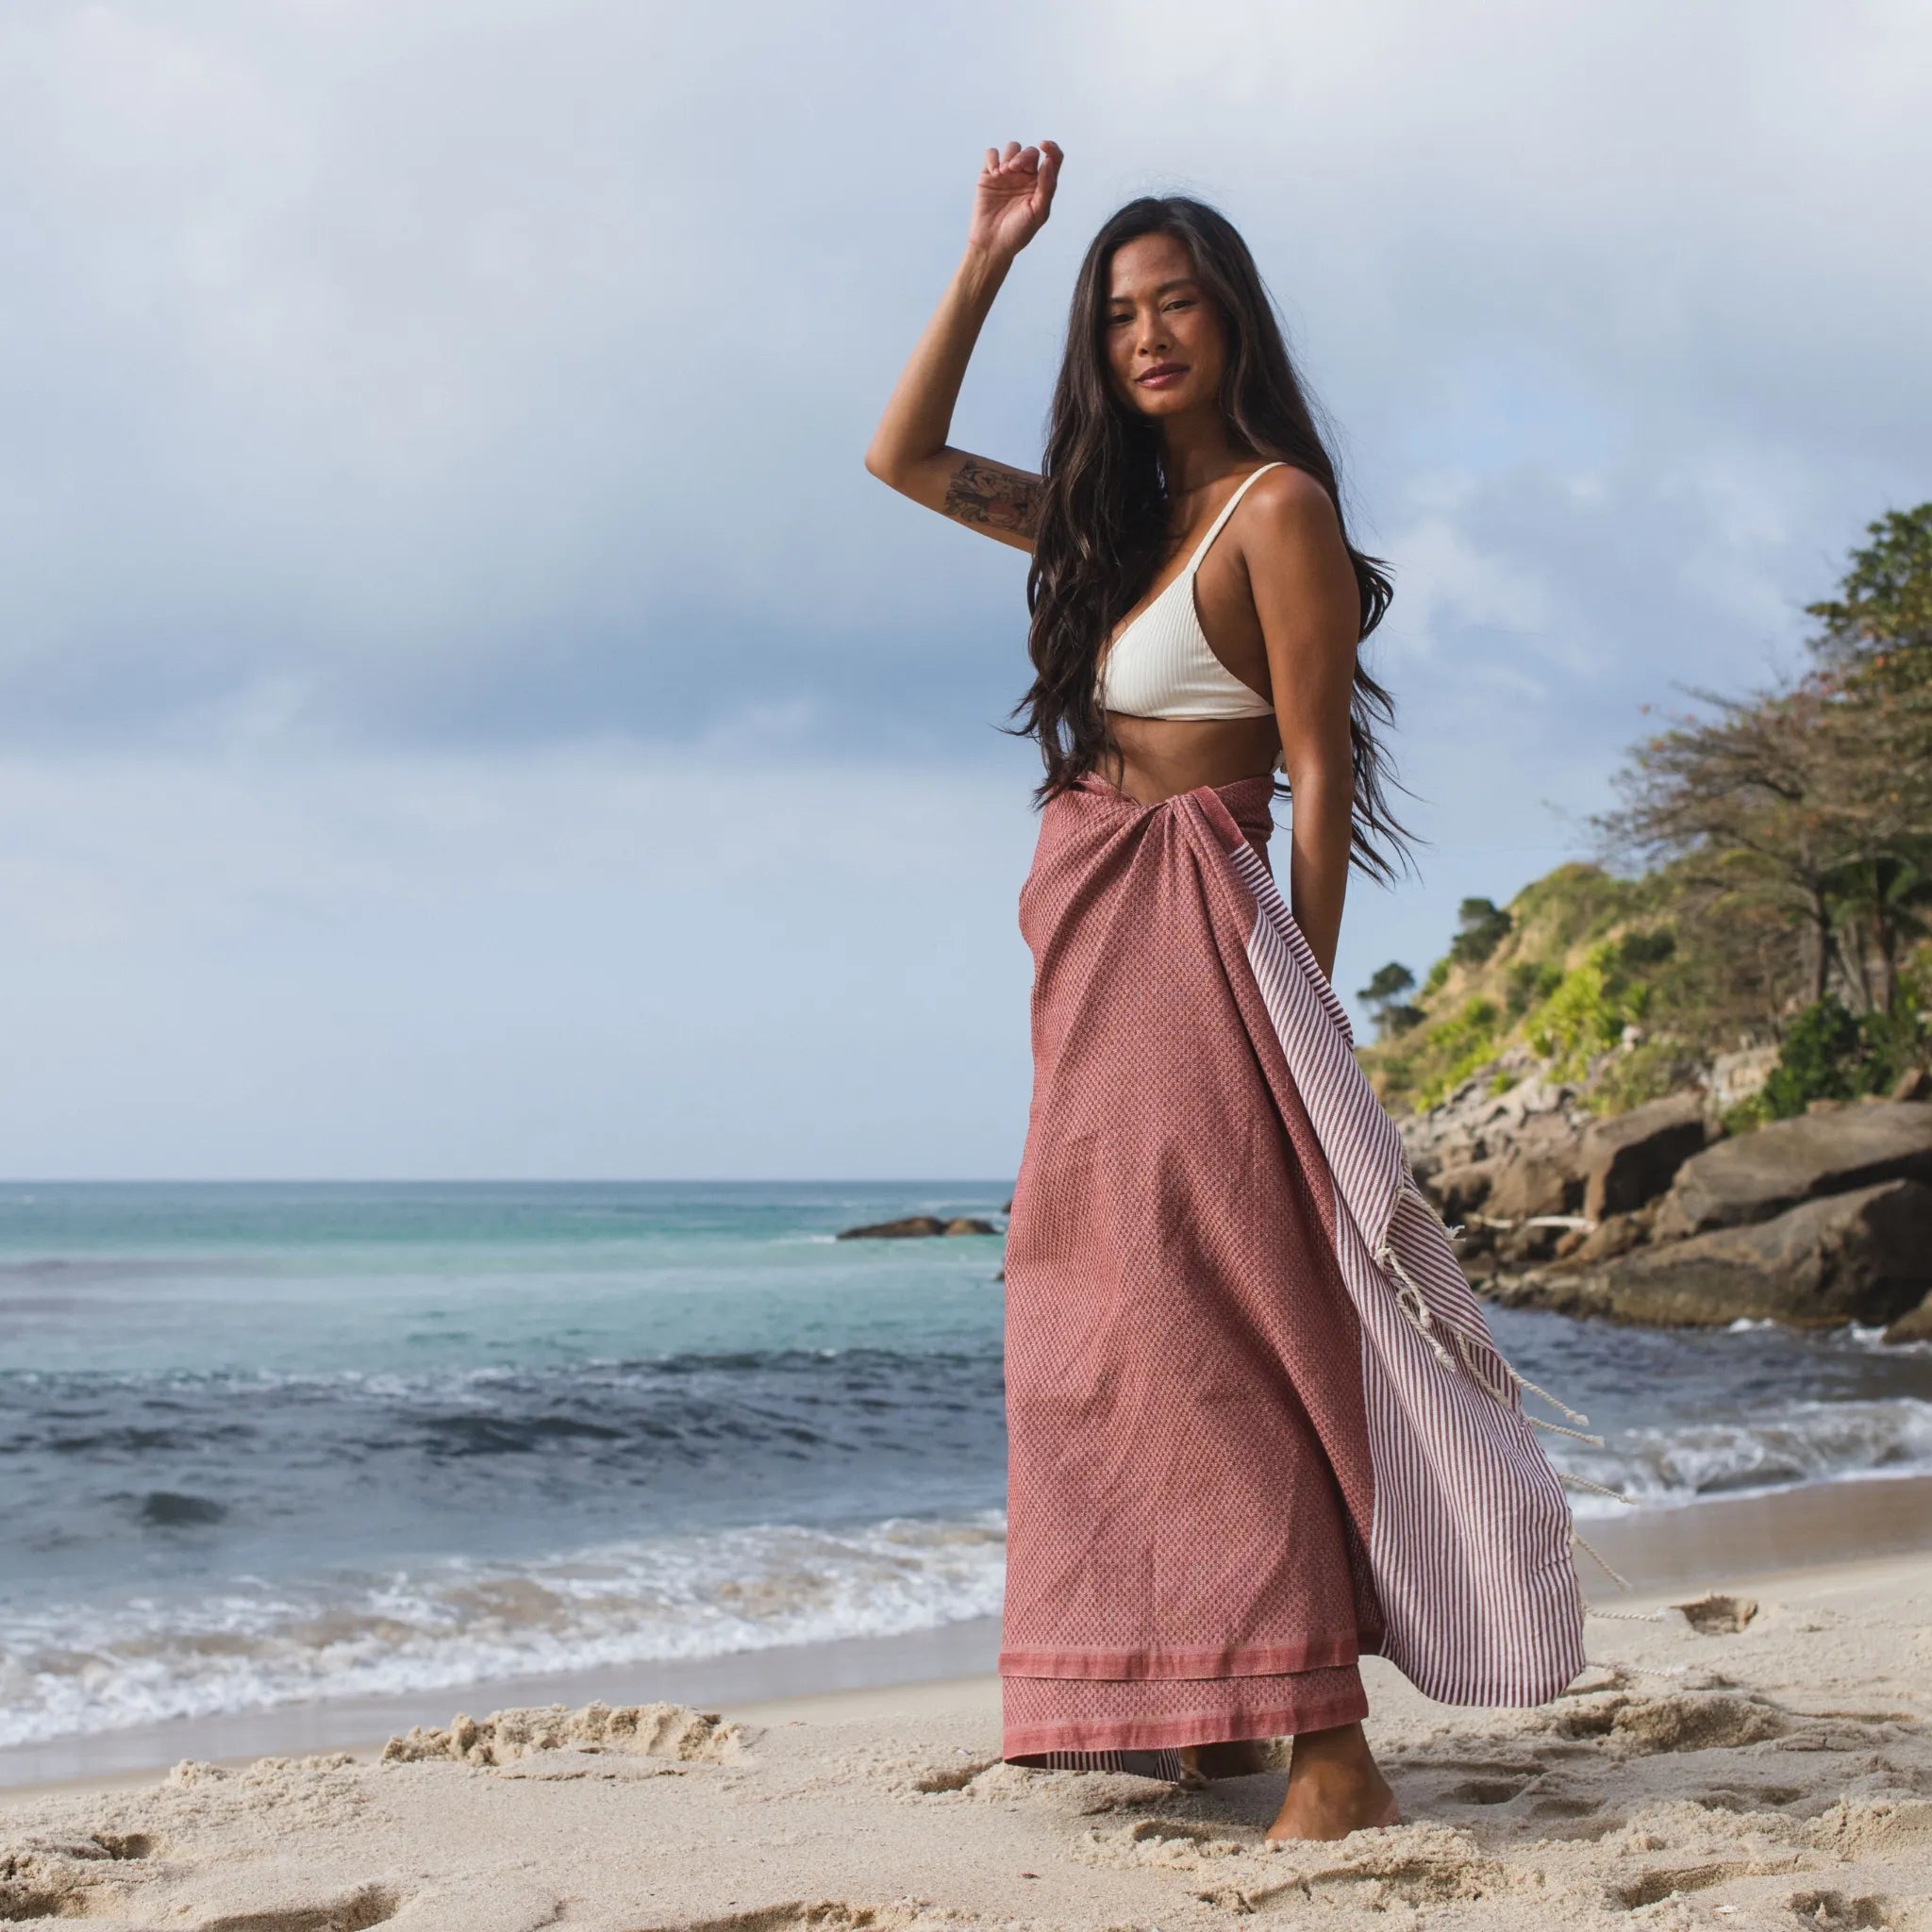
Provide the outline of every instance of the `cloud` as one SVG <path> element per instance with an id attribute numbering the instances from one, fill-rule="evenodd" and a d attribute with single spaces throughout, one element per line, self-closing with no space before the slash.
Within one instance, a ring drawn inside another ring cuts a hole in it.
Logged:
<path id="1" fill-rule="evenodd" d="M 818 767 L 738 770 L 604 743 L 518 753 L 370 754 L 323 758 L 99 755 L 0 765 L 0 943 L 12 1024 L 0 1046 L 9 1107 L 0 1128 L 0 1173 L 42 1178 L 105 1174 L 236 1177 L 1011 1174 L 1024 1131 L 1029 969 L 1014 906 L 1033 834 L 1023 777 Z"/>
<path id="2" fill-rule="evenodd" d="M 1216 7 L 1181 36 L 1144 5 L 902 20 L 875 5 L 674 13 L 608 6 L 236 5 L 162 18 L 127 5 L 23 8 L 3 28 L 8 286 L 0 618 L 8 731 L 37 742 L 140 738 L 268 680 L 303 694 L 288 727 L 397 741 L 533 741 L 609 724 L 670 743 L 717 729 L 748 684 L 775 703 L 823 702 L 824 747 L 857 718 L 887 741 L 976 756 L 985 732 L 932 733 L 931 717 L 997 719 L 1024 686 L 1024 562 L 887 496 L 857 461 L 887 391 L 956 258 L 980 146 L 1051 103 L 1071 155 L 1059 211 L 1010 278 L 968 384 L 959 434 L 1032 461 L 1073 265 L 1099 216 L 1140 186 L 1193 186 L 1224 203 L 1251 235 L 1330 408 L 1369 532 L 1452 544 L 1494 581 L 1532 582 L 1511 539 L 1413 524 L 1405 500 L 1448 465 L 1565 495 L 1579 475 L 1606 495 L 1571 522 L 1575 544 L 1612 544 L 1622 516 L 1720 458 L 1758 480 L 1759 513 L 1743 527 L 1705 493 L 1683 495 L 1672 544 L 1742 580 L 1803 541 L 1806 582 L 1919 461 L 1927 408 L 1913 374 L 1932 269 L 1909 247 L 1911 164 L 1931 140 L 1901 75 L 1927 37 L 1915 8 L 1760 8 L 1743 34 L 1731 8 L 1645 5 L 1595 15 L 1523 6 Z M 1714 641 L 1734 661 L 1760 641 L 1751 618 Z"/>
<path id="3" fill-rule="evenodd" d="M 1012 461 L 1035 461 L 1074 266 L 1098 221 L 1130 193 L 1175 188 L 1213 198 L 1249 236 L 1332 425 L 1356 541 L 1391 562 L 1397 596 L 1370 658 L 1395 692 L 1424 887 L 1351 895 L 1338 981 L 1439 951 L 1461 894 L 1500 897 L 1583 843 L 1620 753 L 1674 679 L 1739 686 L 1801 651 L 1805 619 L 1874 515 L 1925 498 L 1932 403 L 1920 369 L 1932 258 L 1914 244 L 1932 135 L 1918 94 L 1932 32 L 1917 6 L 1531 5 L 1219 0 L 1188 19 L 1138 0 L 936 13 L 857 0 L 667 10 L 600 0 L 305 0 L 284 7 L 28 1 L 0 21 L 0 759 L 14 973 L 40 1019 L 39 1125 L 10 1164 L 142 1173 L 172 1160 L 309 1171 L 508 1171 L 525 1114 L 529 1168 L 743 1172 L 1007 1162 L 1024 1102 L 1007 931 L 1031 755 L 993 730 L 1025 685 L 1024 560 L 886 492 L 860 467 L 871 427 L 956 261 L 983 147 L 1052 133 L 1069 156 L 1056 216 L 1016 264 L 982 337 L 953 427 L 957 442 Z M 894 885 L 838 858 L 881 800 L 931 795 Z M 796 954 L 798 980 L 696 971 L 651 936 L 699 930 Z M 551 1026 L 575 945 L 626 966 Z M 977 1058 L 956 1104 L 915 1084 L 953 1040 Z M 658 1118 L 710 1123 L 666 1139 L 634 1128 L 647 1091 Z M 705 925 L 705 877 L 742 894 Z M 838 1017 L 856 970 L 868 1018 Z"/>

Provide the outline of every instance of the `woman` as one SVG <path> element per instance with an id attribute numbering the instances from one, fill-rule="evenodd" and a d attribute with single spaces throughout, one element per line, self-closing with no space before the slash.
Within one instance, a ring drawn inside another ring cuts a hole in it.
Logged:
<path id="1" fill-rule="evenodd" d="M 949 424 L 974 342 L 1014 257 L 1046 219 L 1063 156 L 1046 142 L 987 151 L 962 261 L 897 385 L 867 454 L 867 469 L 911 499 L 1031 555 L 1032 685 L 1019 708 L 1045 762 L 1040 841 L 1019 907 L 1033 960 L 1034 1097 L 1008 1238 L 1008 1563 L 1001 1663 L 1008 1761 L 1197 1778 L 1260 1769 L 1259 1740 L 1293 1736 L 1291 1776 L 1271 1838 L 1332 1838 L 1400 1818 L 1364 1737 L 1360 1655 L 1386 1655 L 1430 1694 L 1456 1702 L 1534 1703 L 1558 1693 L 1583 1662 L 1569 1510 L 1440 1224 L 1408 1174 L 1398 1137 L 1355 1064 L 1347 1019 L 1329 985 L 1350 862 L 1388 875 L 1374 835 L 1401 836 L 1383 808 L 1371 715 L 1389 707 L 1356 654 L 1389 601 L 1389 581 L 1346 539 L 1333 475 L 1250 255 L 1224 217 L 1188 198 L 1135 200 L 1101 228 L 1079 272 L 1041 474 L 952 448 Z M 1277 766 L 1293 799 L 1286 905 L 1265 862 Z"/>

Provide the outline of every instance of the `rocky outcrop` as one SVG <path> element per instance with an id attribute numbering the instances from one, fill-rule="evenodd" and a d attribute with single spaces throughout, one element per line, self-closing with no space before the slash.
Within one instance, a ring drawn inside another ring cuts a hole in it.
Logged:
<path id="1" fill-rule="evenodd" d="M 1749 1049 L 1696 1087 L 1605 1120 L 1588 1116 L 1574 1087 L 1551 1080 L 1520 1044 L 1453 1090 L 1438 1106 L 1399 1123 L 1411 1172 L 1458 1234 L 1457 1248 L 1469 1279 L 1492 1300 L 1641 1324 L 1707 1326 L 1766 1317 L 1801 1326 L 1886 1323 L 1889 1341 L 1932 1340 L 1932 1074 L 1908 1074 L 1889 1099 L 1817 1103 L 1807 1115 L 1723 1139 L 1718 1104 L 1760 1084 L 1776 1049 Z"/>
<path id="2" fill-rule="evenodd" d="M 931 1215 L 918 1215 L 883 1223 L 862 1225 L 840 1231 L 838 1240 L 869 1239 L 894 1239 L 939 1236 L 943 1232 L 945 1224 Z"/>
<path id="3" fill-rule="evenodd" d="M 1892 1322 L 1885 1330 L 1884 1341 L 1888 1343 L 1932 1342 L 1932 1291 L 1928 1291 L 1924 1300 Z"/>
<path id="4" fill-rule="evenodd" d="M 1481 1159 L 1438 1169 L 1424 1186 L 1446 1221 L 1458 1223 L 1485 1209 L 1500 1164 L 1500 1159 Z"/>
<path id="5" fill-rule="evenodd" d="M 1583 1179 L 1582 1213 L 1592 1222 L 1627 1214 L 1649 1204 L 1668 1189 L 1685 1162 L 1703 1149 L 1709 1135 L 1701 1094 L 1689 1092 L 1666 1096 L 1619 1115 L 1594 1122 L 1582 1135 L 1579 1158 Z"/>
<path id="6" fill-rule="evenodd" d="M 884 1223 L 859 1226 L 841 1231 L 837 1239 L 894 1239 L 969 1235 L 992 1235 L 998 1232 L 991 1223 L 978 1217 L 958 1217 L 945 1221 L 930 1215 L 918 1215 Z"/>
<path id="7" fill-rule="evenodd" d="M 1591 1224 L 1572 1241 L 1566 1237 L 1556 1248 L 1556 1257 L 1578 1267 L 1590 1267 L 1617 1257 L 1644 1243 L 1649 1239 L 1652 1214 L 1648 1207 L 1623 1213 L 1610 1214 Z"/>
<path id="8" fill-rule="evenodd" d="M 1581 1133 L 1589 1119 L 1577 1104 L 1577 1089 L 1544 1077 L 1529 1049 L 1519 1044 L 1508 1049 L 1497 1062 L 1460 1083 L 1433 1108 L 1401 1118 L 1398 1124 L 1410 1169 L 1425 1186 L 1444 1171 L 1507 1156 L 1518 1144 L 1540 1134 L 1562 1138 Z M 1499 1075 L 1510 1079 L 1501 1091 L 1492 1091 Z"/>
<path id="9" fill-rule="evenodd" d="M 1537 1215 L 1573 1213 L 1581 1206 L 1585 1190 L 1579 1147 L 1588 1118 L 1577 1106 L 1575 1088 L 1545 1079 L 1525 1048 L 1514 1048 L 1494 1067 L 1463 1082 L 1432 1109 L 1402 1119 L 1400 1126 L 1410 1168 L 1448 1222 L 1521 1222 Z M 1499 1091 L 1492 1091 L 1498 1072 L 1521 1076 Z M 1541 1251 L 1548 1246 L 1539 1239 L 1529 1244 Z"/>
<path id="10" fill-rule="evenodd" d="M 1719 1326 L 1745 1317 L 1815 1327 L 1854 1321 L 1885 1325 L 1889 1341 L 1932 1340 L 1932 1111 L 1914 1084 L 1890 1099 L 1819 1103 L 1806 1115 L 1723 1140 L 1706 1090 L 1681 1092 L 1605 1120 L 1582 1115 L 1572 1091 L 1530 1069 L 1499 1094 L 1491 1070 L 1461 1085 L 1438 1108 L 1402 1124 L 1411 1166 L 1448 1223 L 1460 1224 L 1459 1252 L 1470 1281 L 1499 1302 L 1660 1326 Z"/>
<path id="11" fill-rule="evenodd" d="M 1497 1161 L 1484 1209 L 1493 1219 L 1519 1221 L 1535 1216 L 1570 1215 L 1581 1208 L 1586 1188 L 1582 1160 L 1583 1135 L 1560 1112 L 1551 1111 L 1527 1122 L 1507 1153 Z"/>
<path id="12" fill-rule="evenodd" d="M 1652 1235 L 1661 1241 L 1771 1220 L 1807 1201 L 1904 1178 L 1932 1183 L 1932 1107 L 1911 1101 L 1841 1107 L 1774 1123 L 1707 1147 L 1685 1161 L 1658 1208 Z"/>
<path id="13" fill-rule="evenodd" d="M 1599 1266 L 1499 1282 L 1491 1291 L 1507 1303 L 1658 1326 L 1721 1326 L 1741 1318 L 1774 1320 L 1797 1326 L 1838 1325 L 1849 1321 L 1884 1324 L 1918 1307 L 1932 1290 L 1932 1187 L 1914 1179 L 1896 1179 L 1804 1203 L 1769 1220 L 1743 1223 L 1631 1251 Z"/>

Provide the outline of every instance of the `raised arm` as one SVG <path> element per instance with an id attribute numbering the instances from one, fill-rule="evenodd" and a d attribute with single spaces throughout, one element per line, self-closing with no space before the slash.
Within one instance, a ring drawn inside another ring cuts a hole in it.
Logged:
<path id="1" fill-rule="evenodd" d="M 946 440 L 971 353 L 1013 258 L 1047 219 L 1062 156 L 1058 144 L 1043 141 L 1037 148 L 1008 142 L 1004 154 L 990 147 L 976 188 L 965 255 L 899 377 L 864 458 L 869 472 L 914 501 L 1014 547 L 1031 551 L 1041 486 L 1039 475 L 957 449 Z"/>

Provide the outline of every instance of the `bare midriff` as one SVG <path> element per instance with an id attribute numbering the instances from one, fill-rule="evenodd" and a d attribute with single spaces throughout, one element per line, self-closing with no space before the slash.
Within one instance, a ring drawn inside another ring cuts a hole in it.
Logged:
<path id="1" fill-rule="evenodd" d="M 1152 805 L 1204 785 L 1221 786 L 1273 772 L 1280 748 L 1277 724 L 1273 715 L 1241 719 L 1183 720 L 1157 719 L 1109 711 L 1107 717 L 1121 755 L 1116 758 L 1102 758 L 1097 774 L 1134 802 Z"/>

